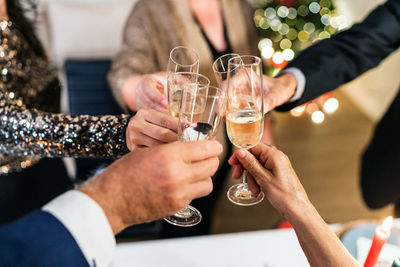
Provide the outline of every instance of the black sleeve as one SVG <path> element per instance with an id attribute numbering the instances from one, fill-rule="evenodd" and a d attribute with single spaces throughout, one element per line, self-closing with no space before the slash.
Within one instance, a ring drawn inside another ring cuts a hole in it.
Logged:
<path id="1" fill-rule="evenodd" d="M 329 39 L 324 40 L 304 51 L 292 62 L 286 68 L 294 67 L 300 69 L 304 74 L 306 78 L 306 86 L 302 97 L 297 101 L 277 107 L 277 110 L 284 111 L 305 103 L 327 92 L 335 89 L 342 84 L 349 82 L 368 70 L 376 66 L 386 57 L 400 46 L 400 0 L 389 0 L 384 4 L 376 8 L 363 22 L 356 24 L 351 28 L 336 35 Z"/>

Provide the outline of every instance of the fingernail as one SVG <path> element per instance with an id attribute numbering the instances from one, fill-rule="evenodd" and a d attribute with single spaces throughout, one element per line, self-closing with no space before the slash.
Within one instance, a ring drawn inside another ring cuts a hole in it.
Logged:
<path id="1" fill-rule="evenodd" d="M 168 101 L 166 100 L 162 100 L 160 103 L 162 106 L 167 107 L 168 105 Z"/>
<path id="2" fill-rule="evenodd" d="M 245 156 L 245 152 L 242 150 L 240 150 L 237 152 L 239 157 L 244 158 Z"/>

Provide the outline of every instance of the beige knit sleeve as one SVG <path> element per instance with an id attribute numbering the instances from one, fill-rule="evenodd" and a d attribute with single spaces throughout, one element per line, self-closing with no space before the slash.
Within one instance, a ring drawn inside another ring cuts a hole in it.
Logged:
<path id="1" fill-rule="evenodd" d="M 151 14 L 148 4 L 152 1 L 140 0 L 134 7 L 125 25 L 123 36 L 123 44 L 121 49 L 113 60 L 111 69 L 108 75 L 108 79 L 114 96 L 121 107 L 127 112 L 127 108 L 122 96 L 122 87 L 127 78 L 133 75 L 138 75 L 156 72 L 157 70 L 157 65 L 153 46 L 158 44 L 152 44 L 152 35 L 155 34 L 152 25 L 155 22 L 153 16 L 156 14 Z"/>
<path id="2" fill-rule="evenodd" d="M 258 34 L 257 29 L 255 25 L 253 17 L 254 17 L 255 5 L 256 4 L 254 0 L 249 1 L 247 0 L 238 0 L 241 2 L 243 15 L 245 18 L 246 25 L 248 36 L 247 36 L 251 50 L 251 53 L 256 56 L 260 56 L 260 52 L 258 48 L 259 37 Z"/>

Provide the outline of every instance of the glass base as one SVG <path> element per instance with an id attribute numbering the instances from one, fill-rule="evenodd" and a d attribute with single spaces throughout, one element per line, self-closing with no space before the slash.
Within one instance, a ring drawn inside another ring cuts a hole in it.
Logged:
<path id="1" fill-rule="evenodd" d="M 248 187 L 249 186 L 245 183 L 241 183 L 241 184 L 234 185 L 228 190 L 227 195 L 228 199 L 233 203 L 237 205 L 244 206 L 250 206 L 255 205 L 261 202 L 264 198 L 264 194 L 262 191 L 256 198 L 254 195 Z"/>
<path id="2" fill-rule="evenodd" d="M 164 220 L 173 225 L 178 226 L 185 227 L 189 227 L 194 226 L 200 223 L 202 219 L 202 216 L 200 212 L 195 208 L 189 205 L 185 208 L 185 209 L 171 216 L 164 218 Z"/>

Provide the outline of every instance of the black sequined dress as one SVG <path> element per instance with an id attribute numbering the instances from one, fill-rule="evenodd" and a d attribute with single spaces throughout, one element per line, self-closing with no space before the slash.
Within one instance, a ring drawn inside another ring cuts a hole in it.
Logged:
<path id="1" fill-rule="evenodd" d="M 36 163 L 42 157 L 79 157 L 102 158 L 116 158 L 128 152 L 125 141 L 125 131 L 130 115 L 110 116 L 74 116 L 59 114 L 60 84 L 55 70 L 45 57 L 37 56 L 22 33 L 10 21 L 0 21 L 0 174 L 5 174 L 26 168 Z"/>

